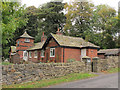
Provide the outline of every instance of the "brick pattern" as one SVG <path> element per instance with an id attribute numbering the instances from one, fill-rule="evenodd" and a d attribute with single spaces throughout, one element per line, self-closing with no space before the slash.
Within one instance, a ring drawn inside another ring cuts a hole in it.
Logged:
<path id="1" fill-rule="evenodd" d="M 102 59 L 106 59 L 105 58 L 104 54 L 99 54 L 98 57 Z"/>
<path id="2" fill-rule="evenodd" d="M 36 63 L 40 61 L 38 61 L 38 55 L 36 59 L 34 56 L 34 55 L 35 51 L 40 52 L 38 51 L 40 50 L 31 51 L 32 53 L 31 57 L 32 56 L 30 59 L 29 54 L 28 52 L 28 61 L 31 61 Z"/>
<path id="3" fill-rule="evenodd" d="M 80 49 L 67 48 L 64 48 L 64 62 L 68 62 L 66 61 L 70 59 L 76 59 L 74 60 L 80 61 L 80 57 L 81 53 L 80 55 Z"/>
<path id="4" fill-rule="evenodd" d="M 81 49 L 72 48 L 60 47 L 59 46 L 55 41 L 53 38 L 48 42 L 48 44 L 45 48 L 45 56 L 43 57 L 41 57 L 41 50 L 37 50 L 38 54 L 38 58 L 34 58 L 34 51 L 36 50 L 32 51 L 32 58 L 29 58 L 29 61 L 38 62 L 44 62 L 45 63 L 49 61 L 52 62 L 62 62 L 66 63 L 68 61 L 66 60 L 73 59 L 79 61 L 81 61 Z M 92 60 L 93 57 L 97 57 L 97 49 L 93 49 L 89 48 L 90 49 L 86 49 L 86 55 L 90 57 Z M 53 48 L 55 48 L 55 57 L 50 57 L 50 50 L 51 46 Z"/>
<path id="5" fill-rule="evenodd" d="M 97 57 L 97 49 L 87 49 L 86 54 L 88 56 L 91 58 L 91 62 L 93 57 Z"/>
<path id="6" fill-rule="evenodd" d="M 16 51 L 18 51 L 18 53 L 20 56 L 20 60 L 23 60 L 23 51 L 24 51 L 33 46 L 34 44 L 34 39 L 30 39 L 30 42 L 25 42 L 25 38 L 21 38 L 17 40 L 16 41 Z M 19 41 L 19 46 L 17 42 Z"/>

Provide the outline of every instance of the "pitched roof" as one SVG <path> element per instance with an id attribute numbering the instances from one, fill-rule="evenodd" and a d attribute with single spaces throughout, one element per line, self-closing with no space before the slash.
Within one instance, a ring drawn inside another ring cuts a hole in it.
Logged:
<path id="1" fill-rule="evenodd" d="M 16 52 L 16 46 L 11 46 L 11 50 L 12 54 L 14 52 Z"/>
<path id="2" fill-rule="evenodd" d="M 63 36 L 65 35 L 52 34 L 51 32 L 51 34 L 54 38 L 59 44 L 60 46 L 64 46 L 75 47 L 80 47 L 78 48 L 87 47 L 92 47 L 99 48 L 99 46 L 97 46 L 89 42 L 88 42 L 81 38 L 77 37 Z"/>
<path id="3" fill-rule="evenodd" d="M 27 34 L 26 30 L 23 35 L 19 36 L 21 37 L 28 38 L 33 38 L 31 39 L 35 38 Z"/>
<path id="4" fill-rule="evenodd" d="M 106 55 L 117 55 L 120 51 L 120 49 L 116 48 L 117 49 L 102 49 L 98 51 L 98 54 L 104 53 Z"/>
<path id="5" fill-rule="evenodd" d="M 43 42 L 34 43 L 36 44 L 32 47 L 26 50 L 30 51 L 31 50 L 42 49 L 43 46 L 45 42 L 44 40 Z"/>

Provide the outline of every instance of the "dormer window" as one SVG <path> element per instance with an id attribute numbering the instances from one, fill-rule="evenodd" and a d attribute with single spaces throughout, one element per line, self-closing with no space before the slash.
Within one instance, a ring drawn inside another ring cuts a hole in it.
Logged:
<path id="1" fill-rule="evenodd" d="M 30 42 L 30 39 L 27 39 L 26 37 L 25 42 Z"/>

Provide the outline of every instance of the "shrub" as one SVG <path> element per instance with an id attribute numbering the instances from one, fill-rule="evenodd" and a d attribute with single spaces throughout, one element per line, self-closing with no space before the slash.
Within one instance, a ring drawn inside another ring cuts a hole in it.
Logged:
<path id="1" fill-rule="evenodd" d="M 7 62 L 2 62 L 2 65 L 13 65 L 13 63 Z"/>

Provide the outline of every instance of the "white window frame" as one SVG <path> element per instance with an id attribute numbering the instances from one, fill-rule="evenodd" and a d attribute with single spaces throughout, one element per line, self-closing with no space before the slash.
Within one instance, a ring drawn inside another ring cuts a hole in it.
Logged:
<path id="1" fill-rule="evenodd" d="M 50 48 L 50 57 L 55 57 L 55 48 Z M 51 55 L 51 52 L 52 54 L 54 49 L 54 55 Z"/>
<path id="2" fill-rule="evenodd" d="M 30 50 L 29 54 L 29 58 L 32 58 L 32 52 Z"/>
<path id="3" fill-rule="evenodd" d="M 25 37 L 25 42 L 30 42 L 30 39 L 26 38 Z"/>
<path id="4" fill-rule="evenodd" d="M 34 58 L 37 58 L 38 56 L 38 55 L 37 51 L 34 51 Z"/>
<path id="5" fill-rule="evenodd" d="M 25 53 L 27 58 L 27 51 L 23 51 L 23 56 L 25 56 Z"/>
<path id="6" fill-rule="evenodd" d="M 27 61 L 28 57 L 28 53 L 27 51 L 23 51 L 23 59 Z M 25 56 L 25 52 L 26 54 L 27 56 Z"/>
<path id="7" fill-rule="evenodd" d="M 43 50 L 41 50 L 41 57 L 45 57 L 45 51 Z"/>

